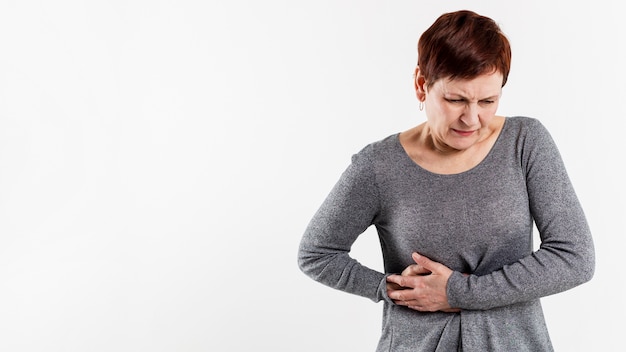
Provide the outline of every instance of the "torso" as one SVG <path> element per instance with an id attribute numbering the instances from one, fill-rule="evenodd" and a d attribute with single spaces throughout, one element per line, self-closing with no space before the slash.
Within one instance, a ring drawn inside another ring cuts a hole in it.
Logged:
<path id="1" fill-rule="evenodd" d="M 373 152 L 366 157 L 375 164 L 366 169 L 375 171 L 376 198 L 375 207 L 381 207 L 375 223 L 383 250 L 385 273 L 398 273 L 414 262 L 410 254 L 415 251 L 456 271 L 483 277 L 532 254 L 533 219 L 531 213 L 523 150 L 518 148 L 519 141 L 527 137 L 532 127 L 530 119 L 510 118 L 507 123 L 496 129 L 481 142 L 481 147 L 472 151 L 472 158 L 466 156 L 463 167 L 436 168 L 410 156 L 396 135 L 374 145 Z M 438 312 L 423 314 L 386 302 L 384 309 L 384 321 L 378 351 L 457 351 L 462 344 L 462 350 L 479 351 L 552 351 L 539 300 L 533 299 L 528 301 L 485 310 L 463 310 L 457 315 Z M 427 151 L 417 149 L 417 156 L 428 155 Z M 359 201 L 355 208 L 362 209 L 363 203 Z"/>
<path id="2" fill-rule="evenodd" d="M 427 127 L 426 122 L 415 127 L 400 134 L 399 139 L 402 146 L 411 159 L 422 168 L 431 172 L 439 174 L 457 174 L 470 170 L 479 164 L 489 153 L 496 141 L 501 131 L 504 124 L 505 118 L 501 116 L 496 116 L 492 121 L 484 138 L 466 150 L 452 151 L 444 153 L 434 148 L 425 131 Z"/>

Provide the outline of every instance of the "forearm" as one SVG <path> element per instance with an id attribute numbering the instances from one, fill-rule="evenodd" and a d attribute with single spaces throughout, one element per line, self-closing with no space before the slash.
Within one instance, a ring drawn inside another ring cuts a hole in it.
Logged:
<path id="1" fill-rule="evenodd" d="M 567 290 L 590 280 L 594 271 L 594 255 L 592 242 L 583 241 L 577 243 L 575 251 L 545 247 L 529 256 L 489 274 L 481 276 L 473 275 L 467 276 L 455 271 L 449 279 L 447 287 L 448 300 L 451 306 L 463 309 L 482 310 L 533 300 Z"/>
<path id="2" fill-rule="evenodd" d="M 385 274 L 366 267 L 354 259 L 350 257 L 348 252 L 339 251 L 321 247 L 314 246 L 302 241 L 298 256 L 298 263 L 300 268 L 306 275 L 323 284 L 338 290 L 368 298 L 376 302 L 385 299 Z"/>

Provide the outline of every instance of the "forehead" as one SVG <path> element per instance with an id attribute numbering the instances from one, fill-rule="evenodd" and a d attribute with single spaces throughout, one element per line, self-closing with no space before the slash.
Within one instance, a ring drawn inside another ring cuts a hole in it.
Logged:
<path id="1" fill-rule="evenodd" d="M 495 73 L 484 74 L 471 79 L 452 79 L 446 78 L 438 80 L 433 86 L 433 89 L 445 94 L 451 94 L 458 95 L 463 97 L 480 99 L 481 98 L 496 96 L 500 95 L 502 88 L 503 75 L 498 72 L 493 72 Z"/>

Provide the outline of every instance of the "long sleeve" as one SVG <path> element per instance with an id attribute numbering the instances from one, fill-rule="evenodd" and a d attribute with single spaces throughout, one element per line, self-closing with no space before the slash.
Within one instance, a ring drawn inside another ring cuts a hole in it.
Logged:
<path id="1" fill-rule="evenodd" d="M 369 298 L 374 301 L 379 301 L 385 298 L 385 275 L 366 267 L 350 257 L 349 253 L 352 245 L 359 235 L 372 225 L 380 207 L 376 185 L 376 178 L 366 148 L 359 153 L 353 156 L 351 165 L 345 170 L 341 177 L 310 222 L 301 240 L 298 255 L 298 263 L 301 270 L 307 275 L 319 282 L 336 289 Z"/>
<path id="2" fill-rule="evenodd" d="M 590 231 L 581 205 L 578 200 L 556 145 L 546 129 L 537 120 L 520 139 L 520 156 L 521 166 L 526 175 L 526 183 L 530 210 L 542 240 L 539 249 L 530 255 L 500 269 L 482 276 L 474 275 L 465 276 L 456 271 L 448 281 L 448 298 L 451 305 L 462 309 L 483 310 L 532 300 L 564 291 L 586 282 L 592 278 L 595 266 L 594 247 Z"/>

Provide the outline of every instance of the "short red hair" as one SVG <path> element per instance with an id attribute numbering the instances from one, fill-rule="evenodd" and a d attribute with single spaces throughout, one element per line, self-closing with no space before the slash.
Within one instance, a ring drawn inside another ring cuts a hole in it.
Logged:
<path id="1" fill-rule="evenodd" d="M 511 59 L 511 48 L 508 40 L 494 20 L 466 10 L 442 14 L 421 36 L 418 43 L 418 65 L 427 85 L 431 86 L 438 80 L 442 78 L 450 78 L 471 79 L 483 74 L 487 74 L 497 71 L 503 75 L 502 87 L 506 83 L 510 69 Z"/>

